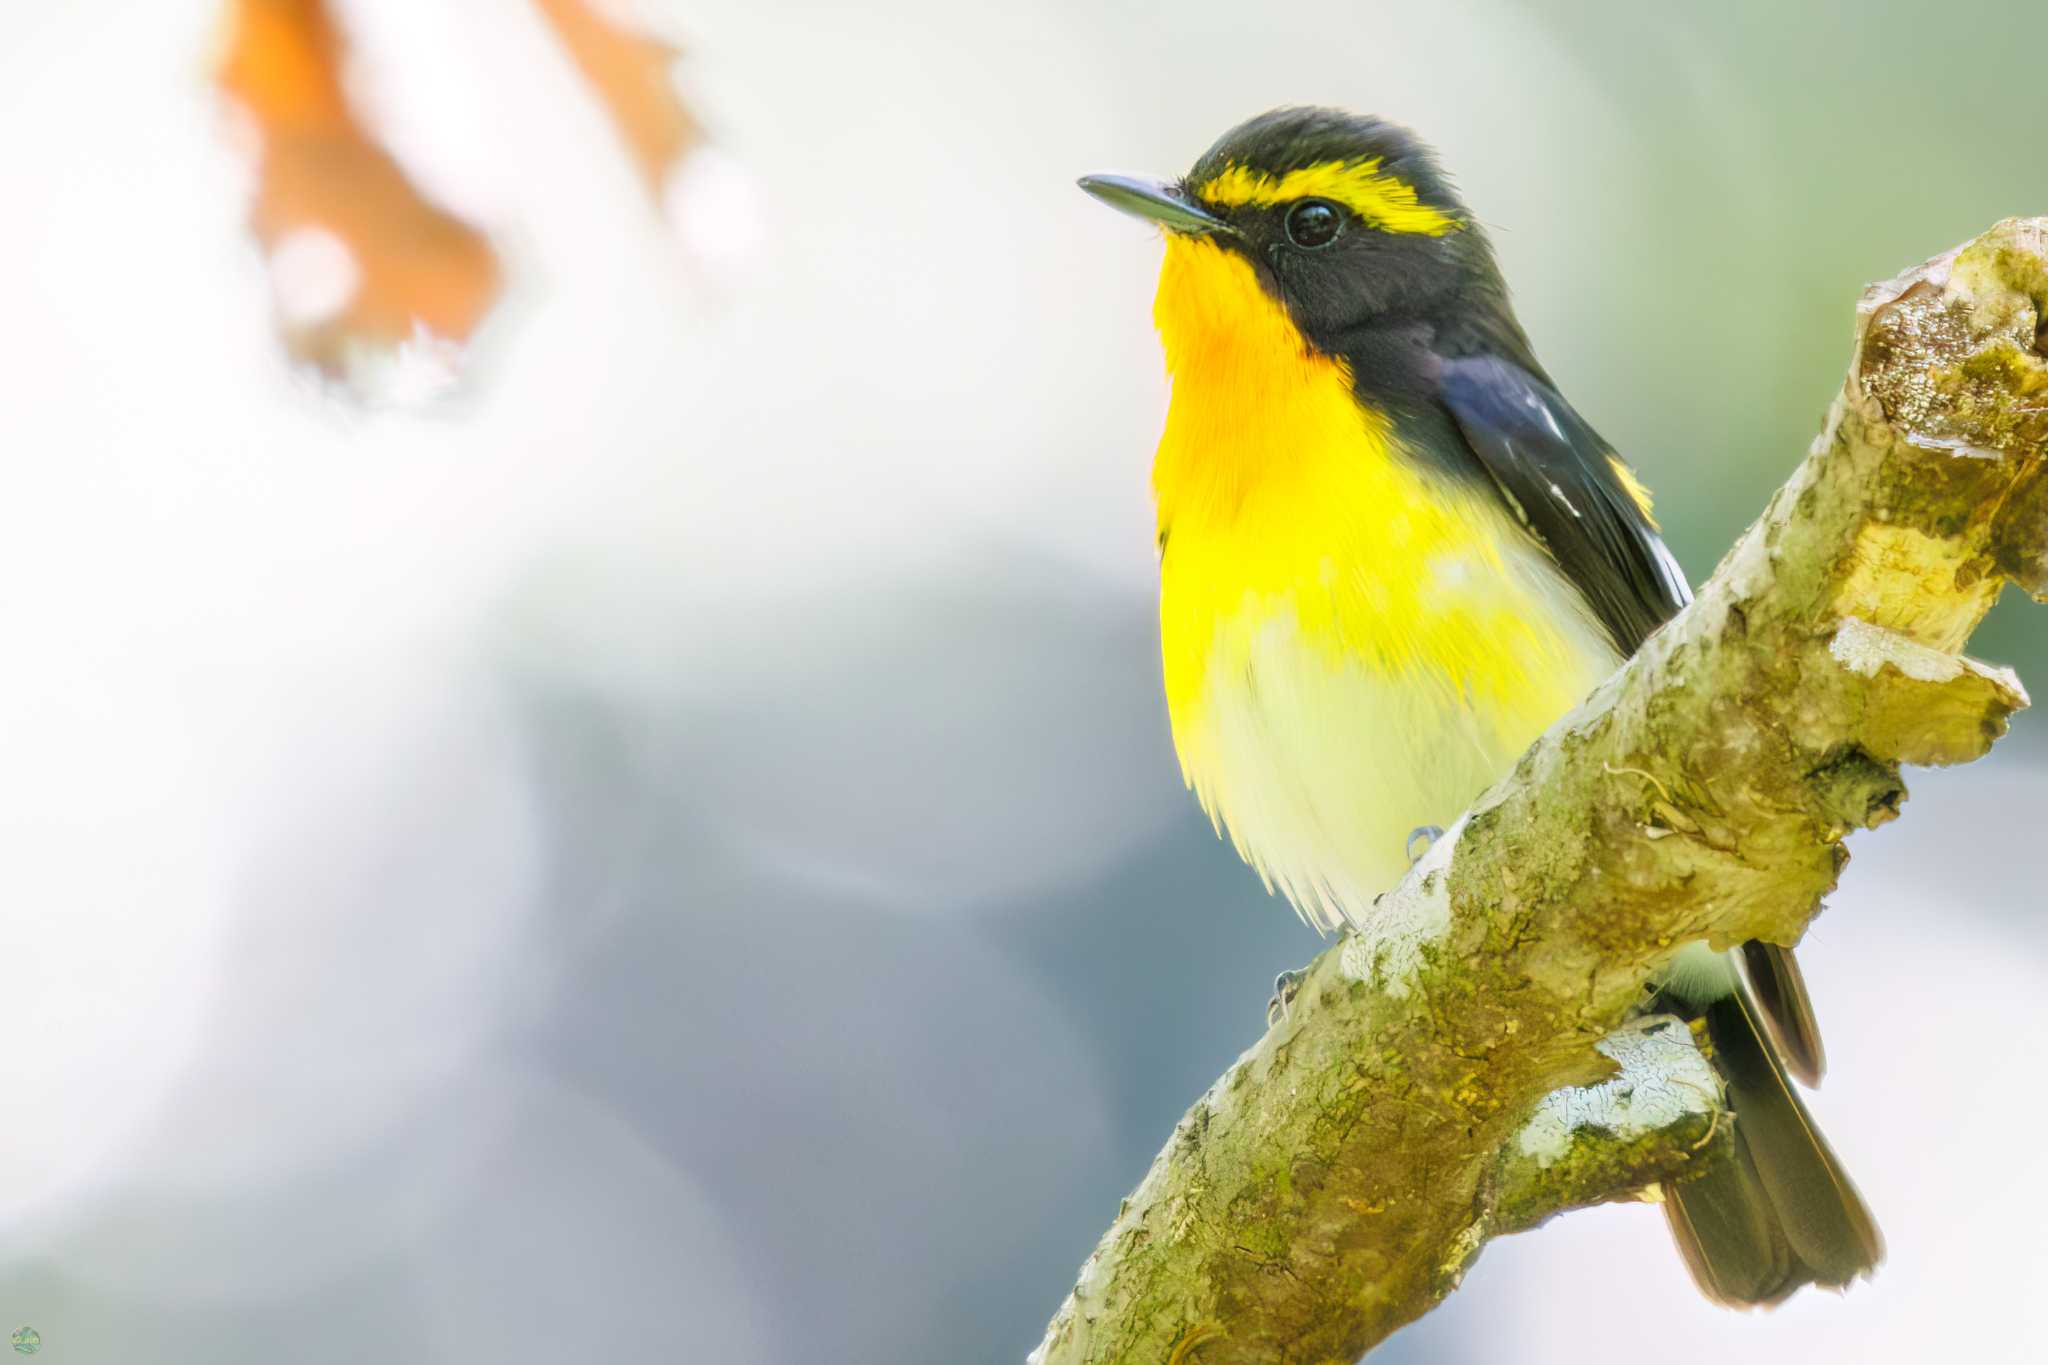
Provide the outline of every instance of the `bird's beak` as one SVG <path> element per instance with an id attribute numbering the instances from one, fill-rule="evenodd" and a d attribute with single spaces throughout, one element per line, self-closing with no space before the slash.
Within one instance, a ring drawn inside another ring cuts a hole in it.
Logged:
<path id="1" fill-rule="evenodd" d="M 1122 212 L 1178 232 L 1195 235 L 1234 231 L 1228 223 L 1190 200 L 1177 188 L 1156 180 L 1116 175 L 1090 175 L 1078 180 L 1079 187 L 1098 200 Z"/>

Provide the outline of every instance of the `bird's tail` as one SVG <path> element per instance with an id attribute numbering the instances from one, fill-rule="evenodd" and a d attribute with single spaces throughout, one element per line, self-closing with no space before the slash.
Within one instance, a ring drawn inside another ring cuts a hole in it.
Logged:
<path id="1" fill-rule="evenodd" d="M 1716 1067 L 1725 1082 L 1728 1107 L 1734 1118 L 1732 1159 L 1717 1163 L 1697 1177 L 1664 1185 L 1664 1208 L 1676 1243 L 1703 1294 L 1732 1307 L 1777 1304 L 1805 1284 L 1840 1287 L 1873 1269 L 1883 1256 L 1883 1240 L 1874 1220 L 1787 1077 L 1755 999 L 1739 982 L 1736 991 L 1705 1006 L 1704 1020 Z"/>

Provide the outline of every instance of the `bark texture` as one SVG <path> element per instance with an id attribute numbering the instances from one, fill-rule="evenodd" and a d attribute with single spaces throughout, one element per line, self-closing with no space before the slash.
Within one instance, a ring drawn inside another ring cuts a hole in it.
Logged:
<path id="1" fill-rule="evenodd" d="M 1796 943 L 1845 865 L 1844 836 L 1896 818 L 1905 793 L 1899 765 L 1960 763 L 1983 755 L 2027 698 L 2014 675 L 1958 653 L 2007 580 L 2042 598 L 2048 584 L 2048 219 L 2006 220 L 1978 239 L 1863 295 L 1847 379 L 1809 453 L 1689 607 L 1526 755 L 1380 904 L 1373 928 L 1321 954 L 1288 1014 L 1196 1101 L 1101 1241 L 1031 1359 L 1038 1365 L 1090 1362 L 1348 1362 L 1449 1294 L 1486 1241 L 1718 1159 L 1728 1142 L 1713 1075 L 1677 1021 L 1632 1019 L 1644 985 L 1685 941 Z"/>

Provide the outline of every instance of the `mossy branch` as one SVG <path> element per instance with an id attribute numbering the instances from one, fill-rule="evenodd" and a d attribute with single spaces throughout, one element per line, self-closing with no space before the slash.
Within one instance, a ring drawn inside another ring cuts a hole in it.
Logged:
<path id="1" fill-rule="evenodd" d="M 1675 1020 L 1630 1021 L 1646 983 L 1687 940 L 1796 942 L 1845 864 L 1844 836 L 1895 818 L 1904 795 L 1900 764 L 1961 763 L 1983 754 L 2027 698 L 2015 676 L 1958 654 L 2006 581 L 2048 594 L 2048 219 L 2010 221 L 1862 297 L 1849 375 L 1811 451 L 1691 605 L 1580 707 L 1546 734 L 1377 908 L 1372 929 L 1321 954 L 1290 1011 L 1196 1102 L 1105 1235 L 1032 1358 L 1033 1362 L 1348 1362 L 1449 1294 L 1485 1242 L 1571 1208 L 1627 1195 L 1717 1156 L 1728 1145 L 1713 1077 Z"/>

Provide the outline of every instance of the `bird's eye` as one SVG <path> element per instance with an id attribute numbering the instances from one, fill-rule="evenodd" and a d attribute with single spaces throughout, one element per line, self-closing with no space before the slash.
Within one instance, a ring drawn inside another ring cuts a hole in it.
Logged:
<path id="1" fill-rule="evenodd" d="M 1295 205 L 1288 213 L 1285 220 L 1285 230 L 1290 241 L 1296 246 L 1307 249 L 1319 248 L 1333 241 L 1342 230 L 1343 220 L 1340 210 L 1327 200 L 1309 199 Z"/>

